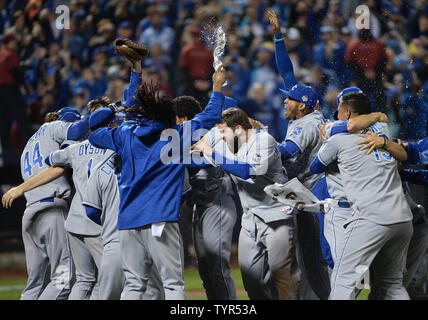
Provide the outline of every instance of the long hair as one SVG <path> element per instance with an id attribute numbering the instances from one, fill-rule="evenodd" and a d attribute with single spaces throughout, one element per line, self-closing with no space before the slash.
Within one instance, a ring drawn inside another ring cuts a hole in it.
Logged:
<path id="1" fill-rule="evenodd" d="M 125 110 L 125 112 L 137 115 L 141 115 L 145 119 L 155 121 L 165 124 L 166 128 L 171 128 L 175 126 L 176 122 L 176 117 L 171 100 L 165 97 L 159 97 L 158 85 L 143 83 L 136 90 L 138 104 L 131 107 Z"/>

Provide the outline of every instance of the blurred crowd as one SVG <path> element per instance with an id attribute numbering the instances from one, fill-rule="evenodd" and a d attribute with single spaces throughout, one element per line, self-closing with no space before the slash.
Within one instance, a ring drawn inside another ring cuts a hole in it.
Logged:
<path id="1" fill-rule="evenodd" d="M 271 8 L 278 13 L 287 46 L 297 78 L 315 89 L 319 97 L 321 109 L 326 119 L 331 119 L 336 109 L 336 96 L 346 86 L 357 85 L 370 96 L 373 110 L 388 113 L 392 136 L 412 140 L 427 137 L 428 97 L 424 93 L 428 88 L 428 3 L 423 0 L 406 1 L 402 0 L 375 1 L 341 0 L 229 0 L 219 1 L 173 0 L 167 1 L 157 0 L 18 0 L 12 1 L 0 0 L 0 117 L 2 150 L 20 149 L 32 131 L 42 124 L 45 113 L 67 106 L 77 108 L 82 114 L 86 114 L 86 103 L 98 96 L 107 95 L 114 101 L 119 101 L 128 82 L 130 69 L 114 52 L 113 41 L 118 37 L 130 38 L 149 47 L 151 56 L 143 64 L 143 80 L 158 82 L 161 93 L 173 97 L 188 93 L 203 102 L 207 101 L 213 69 L 213 47 L 206 41 L 216 25 L 221 25 L 226 33 L 227 43 L 222 61 L 227 65 L 228 81 L 224 93 L 238 100 L 238 104 L 250 116 L 269 126 L 270 133 L 279 140 L 284 138 L 288 125 L 284 117 L 283 98 L 279 90 L 283 84 L 276 67 L 272 31 L 264 15 L 266 9 Z M 355 21 L 360 16 L 355 9 L 360 5 L 366 5 L 370 10 L 370 29 L 363 32 L 356 27 Z M 68 6 L 70 15 L 69 28 L 59 29 L 57 7 L 64 4 Z M 12 77 L 6 75 L 5 68 L 10 68 Z"/>

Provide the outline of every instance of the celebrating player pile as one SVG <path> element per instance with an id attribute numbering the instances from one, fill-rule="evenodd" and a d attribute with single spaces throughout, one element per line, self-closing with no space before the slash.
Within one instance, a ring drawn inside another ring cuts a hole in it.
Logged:
<path id="1" fill-rule="evenodd" d="M 312 299 L 356 299 L 364 283 L 370 286 L 370 299 L 410 299 L 407 290 L 416 273 L 424 273 L 423 258 L 428 248 L 428 224 L 423 208 L 412 200 L 407 182 L 427 184 L 427 172 L 422 170 L 399 170 L 401 162 L 428 164 L 428 137 L 416 143 L 392 140 L 386 115 L 372 112 L 369 97 L 358 87 L 346 87 L 337 97 L 336 121 L 327 123 L 319 109 L 319 99 L 314 88 L 297 82 L 276 12 L 266 11 L 266 17 L 273 30 L 276 65 L 283 81 L 285 117 L 289 123 L 284 141 L 278 143 L 264 125 L 248 116 L 233 97 L 225 97 L 226 66 L 220 65 L 212 76 L 211 97 L 205 108 L 192 96 L 180 96 L 171 101 L 160 93 L 153 83 L 142 82 L 142 61 L 150 55 L 147 47 L 124 38 L 114 41 L 115 50 L 131 68 L 130 82 L 120 103 L 112 103 L 107 96 L 88 102 L 89 115 L 82 118 L 73 108 L 63 108 L 52 114 L 27 143 L 21 157 L 22 184 L 8 191 L 2 198 L 3 207 L 9 208 L 17 197 L 25 195 L 27 202 L 22 228 L 29 278 L 21 299 L 157 299 L 185 299 L 183 240 L 179 227 L 180 210 L 188 205 L 193 213 L 192 231 L 199 271 L 208 299 L 236 300 L 237 296 L 230 265 L 232 237 L 236 220 L 242 213 L 238 245 L 238 260 L 244 286 L 250 299 L 283 300 Z M 72 188 L 68 168 L 72 169 Z"/>

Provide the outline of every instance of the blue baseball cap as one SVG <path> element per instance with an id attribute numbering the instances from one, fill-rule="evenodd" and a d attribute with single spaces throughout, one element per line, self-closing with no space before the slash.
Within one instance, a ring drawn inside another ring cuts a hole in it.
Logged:
<path id="1" fill-rule="evenodd" d="M 363 92 L 360 88 L 356 87 L 349 87 L 344 89 L 338 94 L 337 99 L 337 106 L 339 106 L 340 102 L 340 98 L 344 95 L 348 93 L 356 92 L 360 93 L 364 93 Z"/>
<path id="2" fill-rule="evenodd" d="M 360 88 L 356 87 L 349 87 L 344 89 L 338 94 L 337 99 L 337 107 L 339 107 L 340 101 L 340 99 L 343 95 L 354 92 L 360 93 L 364 93 L 363 92 Z M 333 116 L 333 119 L 337 120 L 338 111 L 336 111 Z"/>
<path id="3" fill-rule="evenodd" d="M 59 120 L 67 122 L 73 122 L 80 119 L 81 117 L 81 115 L 76 108 L 68 107 L 64 107 L 55 112 L 61 115 L 60 116 L 58 120 Z"/>
<path id="4" fill-rule="evenodd" d="M 71 112 L 67 112 L 58 119 L 58 120 L 66 122 L 74 122 L 81 119 L 81 115 L 77 113 Z"/>
<path id="5" fill-rule="evenodd" d="M 316 107 L 317 99 L 316 93 L 314 91 L 311 87 L 301 84 L 297 84 L 290 89 L 292 90 L 287 91 L 280 88 L 279 90 L 292 99 L 300 102 L 313 109 L 314 108 Z"/>
<path id="6" fill-rule="evenodd" d="M 75 108 L 71 107 L 65 107 L 63 108 L 62 108 L 57 111 L 56 112 L 62 116 L 63 115 L 66 113 L 70 113 L 69 112 L 77 114 L 80 116 L 80 115 L 79 111 Z"/>

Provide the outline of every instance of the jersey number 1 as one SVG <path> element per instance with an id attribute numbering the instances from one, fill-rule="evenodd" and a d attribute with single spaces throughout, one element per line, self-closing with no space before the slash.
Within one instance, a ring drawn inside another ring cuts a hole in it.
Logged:
<path id="1" fill-rule="evenodd" d="M 91 158 L 88 163 L 87 170 L 88 175 L 88 179 L 89 179 L 91 170 L 92 164 L 93 159 Z"/>
<path id="2" fill-rule="evenodd" d="M 42 165 L 43 167 L 43 157 L 40 152 L 40 148 L 39 143 L 38 141 L 35 145 L 32 157 L 32 164 L 34 167 L 37 163 L 41 169 Z M 28 173 L 29 176 L 33 175 L 32 174 L 32 166 L 30 165 L 29 156 L 29 152 L 28 150 L 25 154 L 24 159 L 24 173 Z"/>

